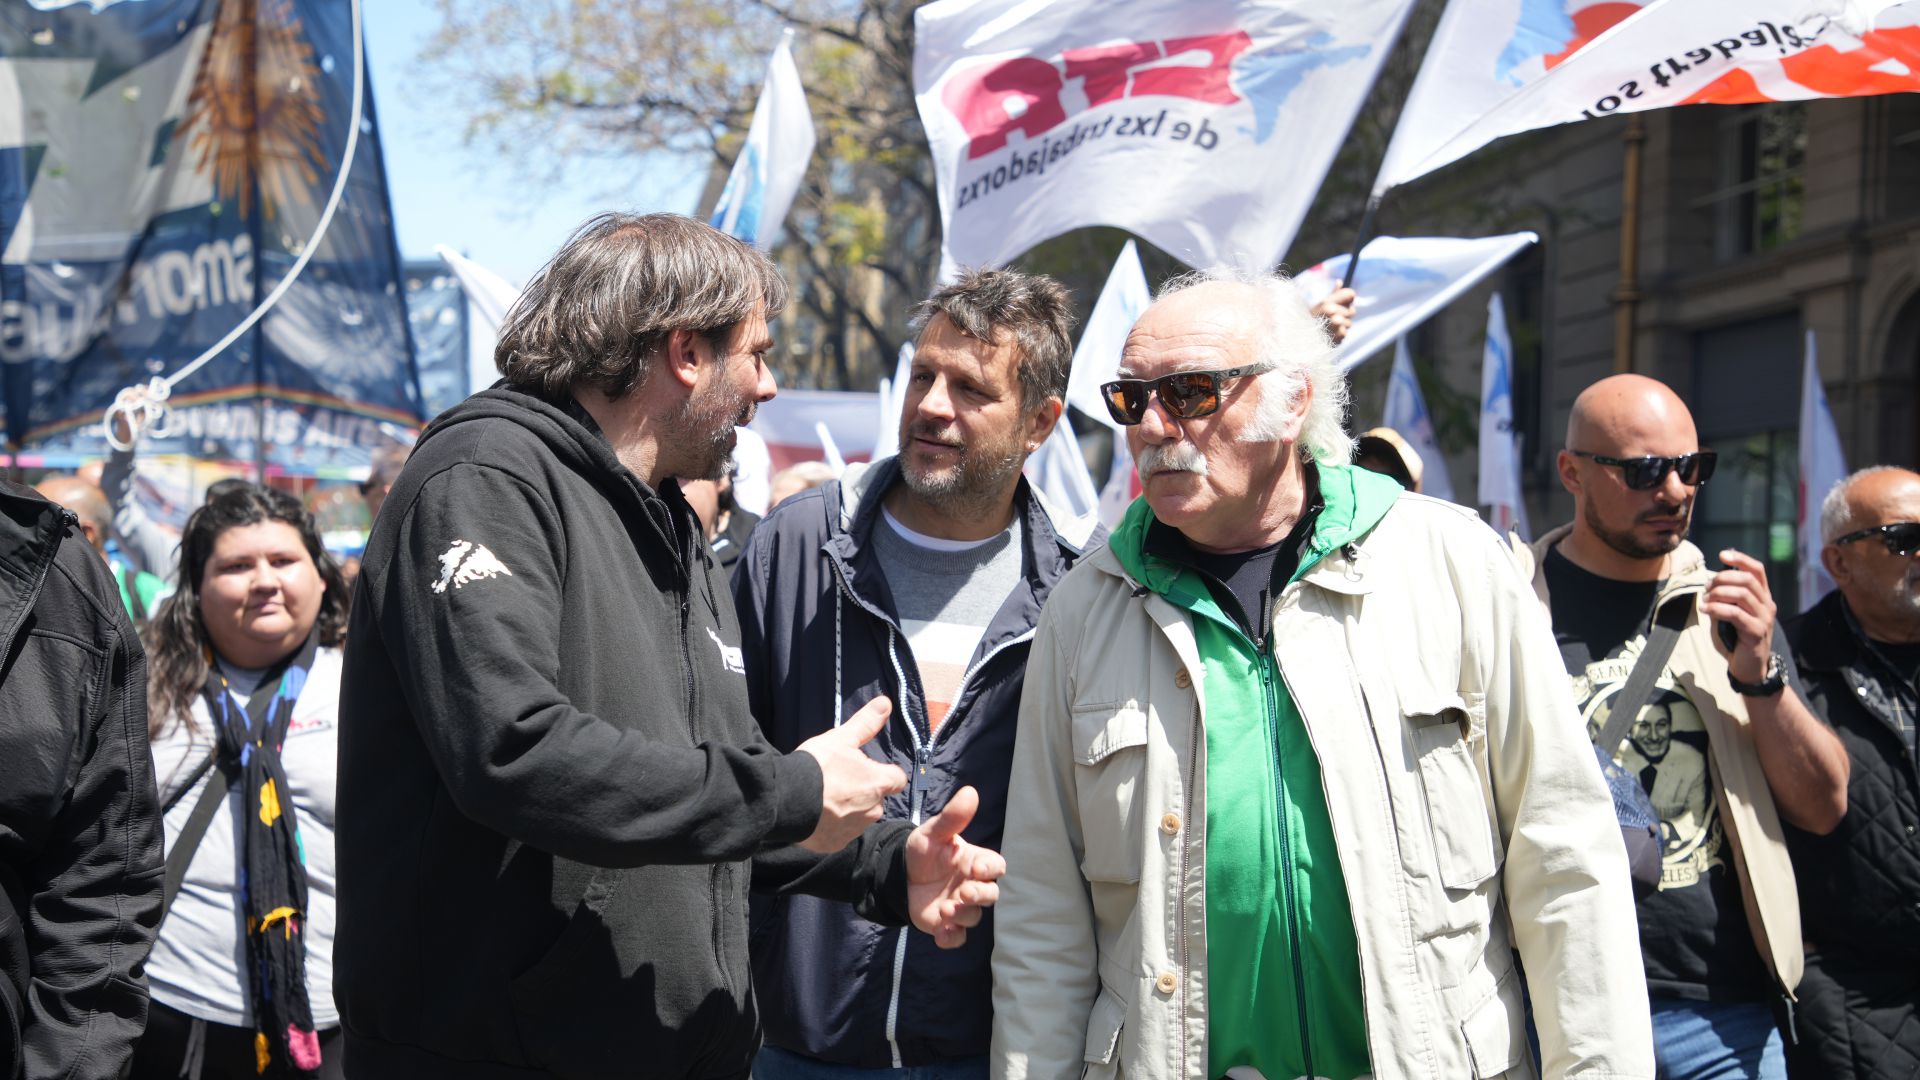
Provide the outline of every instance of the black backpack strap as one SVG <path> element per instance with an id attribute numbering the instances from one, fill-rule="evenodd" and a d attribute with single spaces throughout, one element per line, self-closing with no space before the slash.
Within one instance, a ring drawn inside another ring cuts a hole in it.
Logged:
<path id="1" fill-rule="evenodd" d="M 1672 653 L 1693 603 L 1693 595 L 1689 593 L 1665 603 L 1656 609 L 1645 646 L 1625 684 L 1610 703 L 1607 721 L 1594 744 L 1610 759 L 1628 733 L 1639 713 L 1652 697 L 1656 682 Z"/>
<path id="2" fill-rule="evenodd" d="M 161 921 L 165 918 L 181 887 L 190 864 L 214 817 L 232 789 L 237 774 L 221 769 L 217 775 L 210 777 L 175 843 L 168 852 L 165 867 Z M 214 764 L 215 750 L 196 771 L 195 778 L 206 773 Z M 190 790 L 195 780 L 191 780 L 179 790 L 181 795 Z"/>

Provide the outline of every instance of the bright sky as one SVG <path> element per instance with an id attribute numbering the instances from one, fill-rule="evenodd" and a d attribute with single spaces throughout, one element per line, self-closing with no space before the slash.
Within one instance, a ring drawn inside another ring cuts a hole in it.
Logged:
<path id="1" fill-rule="evenodd" d="M 409 259 L 432 259 L 434 245 L 444 243 L 522 286 L 578 224 L 597 211 L 612 209 L 693 213 L 705 177 L 703 166 L 666 159 L 648 162 L 644 181 L 635 162 L 636 180 L 623 191 L 603 174 L 609 165 L 595 161 L 545 189 L 528 189 L 512 164 L 460 143 L 465 118 L 458 106 L 433 99 L 419 75 L 419 54 L 440 21 L 429 0 L 380 0 L 363 4 L 367 41 L 391 197 L 402 255 Z"/>

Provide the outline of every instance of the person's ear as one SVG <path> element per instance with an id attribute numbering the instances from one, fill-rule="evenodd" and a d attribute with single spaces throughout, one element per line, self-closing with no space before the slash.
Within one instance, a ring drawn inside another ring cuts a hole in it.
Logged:
<path id="1" fill-rule="evenodd" d="M 1571 452 L 1563 449 L 1558 452 L 1556 459 L 1556 469 L 1564 489 L 1577 498 L 1581 495 L 1582 483 L 1577 471 L 1577 460 Z"/>
<path id="2" fill-rule="evenodd" d="M 703 336 L 691 330 L 676 329 L 668 332 L 660 348 L 662 364 L 670 377 L 690 390 L 697 386 L 701 367 L 711 360 L 711 350 Z"/>
<path id="3" fill-rule="evenodd" d="M 1028 454 L 1034 453 L 1049 438 L 1056 423 L 1062 421 L 1063 407 L 1059 398 L 1048 397 L 1040 405 L 1027 412 L 1025 438 Z"/>
<path id="4" fill-rule="evenodd" d="M 1834 582 L 1836 586 L 1845 586 L 1851 582 L 1851 568 L 1845 555 L 1837 544 L 1825 544 L 1821 552 L 1821 562 L 1828 575 Z"/>

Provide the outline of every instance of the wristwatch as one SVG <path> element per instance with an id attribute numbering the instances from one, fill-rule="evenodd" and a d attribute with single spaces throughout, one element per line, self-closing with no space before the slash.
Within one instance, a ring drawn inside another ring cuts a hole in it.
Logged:
<path id="1" fill-rule="evenodd" d="M 1786 685 L 1784 660 L 1778 652 L 1769 655 L 1764 678 L 1756 683 L 1743 682 L 1728 672 L 1728 680 L 1731 687 L 1741 695 L 1751 697 L 1768 697 L 1780 693 Z"/>

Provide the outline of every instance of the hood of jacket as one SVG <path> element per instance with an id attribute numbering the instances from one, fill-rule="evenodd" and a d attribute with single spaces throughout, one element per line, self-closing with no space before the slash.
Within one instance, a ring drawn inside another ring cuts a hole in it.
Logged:
<path id="1" fill-rule="evenodd" d="M 705 544 L 682 543 L 674 522 L 694 512 L 680 492 L 677 480 L 668 479 L 657 491 L 621 463 L 605 434 L 589 413 L 574 400 L 560 405 L 503 384 L 474 394 L 438 416 L 421 435 L 415 449 L 461 425 L 485 419 L 507 419 L 537 436 L 565 466 L 590 479 L 628 519 L 636 510 L 647 527 L 636 531 L 636 539 L 650 536 L 656 555 L 666 555 L 682 567 L 683 582 L 694 553 L 706 553 Z"/>
<path id="2" fill-rule="evenodd" d="M 38 595 L 74 515 L 26 487 L 0 481 L 0 658 L 8 655 L 13 640 Z"/>

